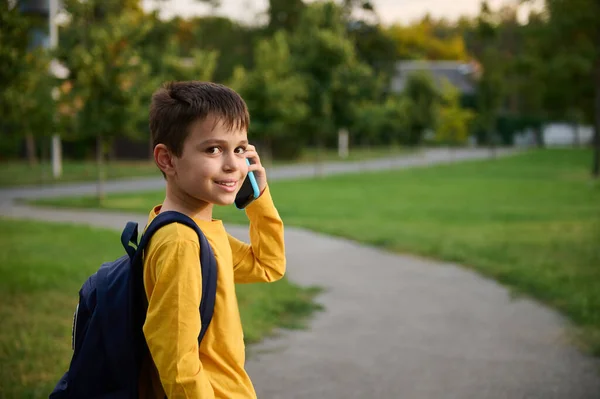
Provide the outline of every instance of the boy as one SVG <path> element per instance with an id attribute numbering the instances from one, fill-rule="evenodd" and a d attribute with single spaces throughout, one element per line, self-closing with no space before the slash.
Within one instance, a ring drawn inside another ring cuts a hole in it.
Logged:
<path id="1" fill-rule="evenodd" d="M 141 398 L 178 398 L 213 399 L 257 398 L 253 386 L 244 368 L 245 348 L 234 283 L 271 282 L 281 278 L 285 271 L 285 261 L 283 225 L 269 193 L 265 171 L 254 147 L 247 142 L 249 116 L 245 102 L 236 92 L 222 85 L 202 82 L 174 82 L 154 93 L 150 110 L 150 127 L 154 148 L 154 159 L 166 179 L 166 195 L 163 203 L 150 211 L 148 223 L 159 213 L 170 210 L 179 211 L 194 219 L 207 238 L 214 252 L 218 269 L 217 291 L 213 319 L 199 347 L 198 336 L 201 328 L 199 310 L 201 295 L 201 271 L 199 261 L 199 242 L 196 234 L 191 228 L 178 224 L 170 224 L 160 229 L 149 242 L 144 258 L 144 284 L 148 302 L 148 311 L 143 329 L 151 357 L 143 366 L 139 385 Z M 250 246 L 227 234 L 221 221 L 212 219 L 213 205 L 231 205 L 248 172 L 253 170 L 262 195 L 245 209 L 250 221 Z M 247 167 L 246 158 L 253 164 Z"/>

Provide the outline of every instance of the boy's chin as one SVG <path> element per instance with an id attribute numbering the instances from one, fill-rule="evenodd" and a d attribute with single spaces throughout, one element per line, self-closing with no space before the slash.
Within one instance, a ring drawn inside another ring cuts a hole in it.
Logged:
<path id="1" fill-rule="evenodd" d="M 235 196 L 234 196 L 230 198 L 220 198 L 215 201 L 214 204 L 220 206 L 229 206 L 234 204 L 235 200 Z"/>

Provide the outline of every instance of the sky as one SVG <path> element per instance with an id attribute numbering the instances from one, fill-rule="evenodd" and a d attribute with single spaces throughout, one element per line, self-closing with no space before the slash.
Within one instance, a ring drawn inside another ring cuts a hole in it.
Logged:
<path id="1" fill-rule="evenodd" d="M 395 23 L 407 23 L 419 19 L 427 13 L 436 18 L 444 17 L 453 21 L 462 15 L 475 16 L 479 11 L 481 0 L 373 0 L 377 11 L 383 24 L 388 25 Z M 267 10 L 268 0 L 221 0 L 221 7 L 213 10 L 208 6 L 200 3 L 196 0 L 143 0 L 145 8 L 150 9 L 157 3 L 161 3 L 162 15 L 168 18 L 175 14 L 183 16 L 205 15 L 209 13 L 226 16 L 233 19 L 249 22 L 261 21 L 256 17 Z M 516 0 L 488 0 L 491 7 L 495 9 L 502 5 Z"/>

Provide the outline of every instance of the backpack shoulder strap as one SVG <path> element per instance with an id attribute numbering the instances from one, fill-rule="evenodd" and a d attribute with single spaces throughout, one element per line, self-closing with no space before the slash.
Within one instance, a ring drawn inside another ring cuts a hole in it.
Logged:
<path id="1" fill-rule="evenodd" d="M 200 262 L 202 278 L 202 296 L 200 305 L 201 325 L 201 330 L 198 339 L 199 345 L 202 340 L 211 321 L 213 316 L 217 284 L 217 266 L 213 251 L 204 234 L 195 222 L 188 216 L 179 212 L 173 211 L 167 211 L 156 216 L 147 228 L 140 240 L 135 256 L 140 260 L 144 249 L 147 245 L 152 235 L 162 227 L 172 223 L 179 223 L 187 226 L 193 229 L 198 235 L 200 247 Z"/>

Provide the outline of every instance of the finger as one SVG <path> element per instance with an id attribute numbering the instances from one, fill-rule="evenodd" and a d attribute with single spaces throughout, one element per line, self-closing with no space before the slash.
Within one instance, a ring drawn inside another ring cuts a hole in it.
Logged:
<path id="1" fill-rule="evenodd" d="M 246 151 L 245 154 L 246 158 L 250 159 L 251 161 L 251 163 L 260 163 L 260 158 L 257 152 L 252 150 L 250 151 Z"/>
<path id="2" fill-rule="evenodd" d="M 264 172 L 265 170 L 265 169 L 262 165 L 258 164 L 254 163 L 256 164 L 251 164 L 248 168 L 248 172 L 253 171 Z"/>

